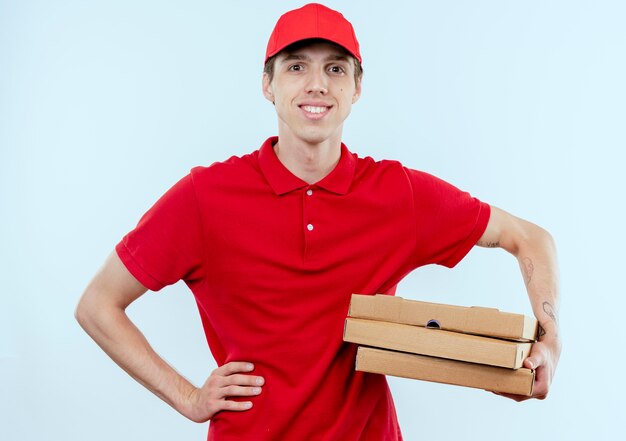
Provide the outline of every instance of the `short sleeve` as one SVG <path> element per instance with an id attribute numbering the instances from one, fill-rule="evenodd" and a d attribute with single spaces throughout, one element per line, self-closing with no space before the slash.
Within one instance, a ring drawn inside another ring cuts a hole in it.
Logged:
<path id="1" fill-rule="evenodd" d="M 126 234 L 116 247 L 116 251 L 121 260 L 134 277 L 148 289 L 156 291 L 181 279 L 190 282 L 199 278 L 202 267 L 202 240 L 200 215 L 191 173 L 179 181 L 162 196 L 141 218 L 135 229 Z"/>
<path id="2" fill-rule="evenodd" d="M 438 264 L 452 268 L 467 254 L 480 238 L 486 229 L 490 215 L 490 206 L 467 193 L 446 182 L 427 173 L 406 169 L 413 191 L 417 229 L 416 254 L 417 266 L 429 264 Z"/>

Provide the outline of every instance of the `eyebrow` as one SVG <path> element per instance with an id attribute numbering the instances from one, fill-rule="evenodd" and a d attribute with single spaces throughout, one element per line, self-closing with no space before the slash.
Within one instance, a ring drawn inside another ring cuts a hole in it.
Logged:
<path id="1" fill-rule="evenodd" d="M 311 61 L 311 58 L 305 55 L 293 53 L 288 53 L 282 61 L 300 60 L 298 61 Z M 330 55 L 323 60 L 326 61 L 343 61 L 348 62 L 348 57 L 344 55 Z"/>

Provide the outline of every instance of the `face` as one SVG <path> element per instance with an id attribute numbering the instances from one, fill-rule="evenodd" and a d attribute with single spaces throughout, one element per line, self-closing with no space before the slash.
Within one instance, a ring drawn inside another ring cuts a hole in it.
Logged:
<path id="1" fill-rule="evenodd" d="M 355 84 L 353 59 L 341 48 L 331 43 L 319 42 L 288 52 L 279 53 L 275 61 L 273 78 L 270 83 L 267 73 L 263 78 L 263 91 L 266 98 L 275 103 L 279 124 L 279 136 L 299 140 L 311 144 L 318 144 L 328 140 L 341 140 L 343 122 L 350 113 L 352 104 L 358 100 L 361 90 L 360 81 Z"/>

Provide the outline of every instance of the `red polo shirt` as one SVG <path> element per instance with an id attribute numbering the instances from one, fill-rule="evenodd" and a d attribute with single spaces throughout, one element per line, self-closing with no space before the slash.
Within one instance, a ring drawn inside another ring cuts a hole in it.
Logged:
<path id="1" fill-rule="evenodd" d="M 171 188 L 142 218 L 137 226 L 115 248 L 130 272 L 147 288 L 156 291 L 181 279 L 189 286 L 197 302 L 210 348 L 219 366 L 229 361 L 247 361 L 255 363 L 255 373 L 267 379 L 261 395 L 251 398 L 253 409 L 243 412 L 220 412 L 211 421 L 208 440 L 225 441 L 401 440 L 401 435 L 390 393 L 384 376 L 354 372 L 355 345 L 341 342 L 343 328 L 351 293 L 394 293 L 397 283 L 410 271 L 422 265 L 434 263 L 452 267 L 461 260 L 483 234 L 489 218 L 489 206 L 433 176 L 406 168 L 397 162 L 359 158 L 342 145 L 341 159 L 332 173 L 312 186 L 290 173 L 280 162 L 271 148 L 278 138 L 270 138 L 255 152 L 206 167 L 198 167 Z"/>

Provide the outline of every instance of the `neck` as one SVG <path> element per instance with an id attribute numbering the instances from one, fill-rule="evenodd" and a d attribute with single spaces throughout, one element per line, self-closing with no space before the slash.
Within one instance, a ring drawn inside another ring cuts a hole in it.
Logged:
<path id="1" fill-rule="evenodd" d="M 313 184 L 320 181 L 332 171 L 339 161 L 341 154 L 341 142 L 340 138 L 334 139 L 328 139 L 318 143 L 311 143 L 280 134 L 278 143 L 274 145 L 274 150 L 281 163 L 293 174 L 309 184 Z"/>

